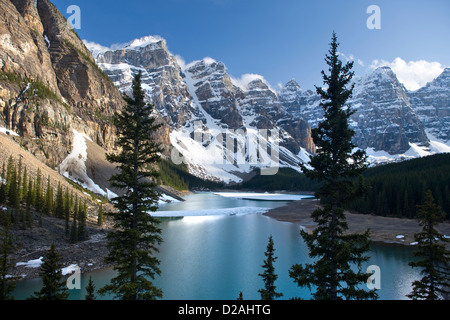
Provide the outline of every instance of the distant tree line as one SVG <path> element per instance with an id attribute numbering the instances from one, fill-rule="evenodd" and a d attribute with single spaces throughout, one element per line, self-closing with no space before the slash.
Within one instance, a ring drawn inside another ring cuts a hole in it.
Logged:
<path id="1" fill-rule="evenodd" d="M 320 185 L 317 180 L 312 180 L 306 177 L 305 174 L 299 172 L 291 168 L 279 168 L 278 172 L 274 175 L 260 175 L 260 169 L 255 169 L 255 176 L 248 180 L 236 185 L 228 187 L 234 189 L 245 189 L 269 191 L 285 190 L 286 191 L 316 191 Z"/>
<path id="2" fill-rule="evenodd" d="M 215 181 L 207 180 L 201 178 L 189 173 L 186 165 L 175 165 L 172 161 L 168 160 L 162 158 L 158 163 L 159 170 L 158 174 L 157 181 L 159 185 L 167 185 L 172 187 L 178 190 L 186 190 L 205 189 L 209 189 L 224 188 L 224 183 Z"/>
<path id="3" fill-rule="evenodd" d="M 167 185 L 172 187 L 180 191 L 189 189 L 189 181 L 186 181 L 185 178 L 184 170 L 180 168 L 177 168 L 174 164 L 167 160 L 162 159 L 158 164 L 159 170 L 158 185 Z"/>
<path id="4" fill-rule="evenodd" d="M 389 164 L 373 167 L 367 170 L 363 174 L 367 188 L 365 196 L 352 202 L 347 208 L 365 214 L 370 214 L 408 218 L 417 218 L 417 206 L 422 205 L 425 201 L 426 190 L 431 190 L 433 197 L 438 205 L 446 212 L 446 220 L 450 219 L 450 154 L 438 154 L 396 163 Z"/>

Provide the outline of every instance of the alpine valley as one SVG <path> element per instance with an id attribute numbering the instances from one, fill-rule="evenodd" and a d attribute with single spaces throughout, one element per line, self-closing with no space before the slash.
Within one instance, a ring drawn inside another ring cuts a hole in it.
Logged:
<path id="1" fill-rule="evenodd" d="M 184 163 L 191 174 L 204 179 L 228 183 L 240 182 L 252 176 L 256 168 L 289 167 L 299 170 L 298 162 L 306 162 L 315 149 L 310 132 L 322 118 L 320 99 L 314 91 L 302 88 L 293 78 L 276 91 L 260 75 L 247 75 L 238 80 L 229 75 L 225 64 L 209 57 L 187 64 L 169 51 L 166 41 L 159 36 L 148 36 L 110 49 L 81 40 L 57 9 L 48 0 L 0 0 L 0 128 L 34 157 L 49 167 L 58 168 L 61 174 L 102 195 L 109 194 L 108 177 L 115 168 L 105 161 L 104 153 L 114 150 L 115 130 L 110 118 L 124 105 L 121 93 L 129 93 L 133 76 L 140 71 L 148 100 L 155 106 L 154 115 L 163 125 L 154 138 L 164 146 L 164 157 L 176 163 Z M 350 104 L 356 111 L 351 118 L 351 126 L 356 133 L 354 142 L 358 147 L 366 150 L 370 161 L 376 163 L 393 161 L 450 151 L 450 68 L 445 69 L 440 76 L 415 92 L 407 91 L 390 68 L 382 66 L 367 75 L 355 77 L 355 88 Z"/>

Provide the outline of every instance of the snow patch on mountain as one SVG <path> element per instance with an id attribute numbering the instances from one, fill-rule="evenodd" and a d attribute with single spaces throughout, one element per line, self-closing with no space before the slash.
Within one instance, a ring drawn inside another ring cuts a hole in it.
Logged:
<path id="1" fill-rule="evenodd" d="M 102 189 L 87 175 L 86 168 L 87 152 L 86 139 L 92 141 L 88 136 L 77 131 L 74 128 L 73 131 L 74 137 L 72 143 L 73 147 L 72 151 L 63 161 L 60 165 L 59 168 L 60 173 L 67 178 L 81 185 L 82 187 L 102 196 L 105 196 L 107 193 Z"/>

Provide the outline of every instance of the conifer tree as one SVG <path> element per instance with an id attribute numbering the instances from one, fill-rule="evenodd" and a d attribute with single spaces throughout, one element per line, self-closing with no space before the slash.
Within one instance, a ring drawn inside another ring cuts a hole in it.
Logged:
<path id="1" fill-rule="evenodd" d="M 317 154 L 312 157 L 309 163 L 310 167 L 301 164 L 302 170 L 308 178 L 318 180 L 322 185 L 314 195 L 320 199 L 321 206 L 311 214 L 312 219 L 318 224 L 311 234 L 302 230 L 301 234 L 308 247 L 310 256 L 316 259 L 313 264 L 300 265 L 296 264 L 290 269 L 290 275 L 298 285 L 317 289 L 313 294 L 314 299 L 329 300 L 352 299 L 371 299 L 378 295 L 373 291 L 366 291 L 358 286 L 366 283 L 369 275 L 361 271 L 361 264 L 369 259 L 365 254 L 369 249 L 369 236 L 368 231 L 363 234 L 343 234 L 348 228 L 344 211 L 344 207 L 364 190 L 363 186 L 354 181 L 361 182 L 358 178 L 366 167 L 365 160 L 367 155 L 361 150 L 351 152 L 355 146 L 351 140 L 355 132 L 349 128 L 348 121 L 353 112 L 346 102 L 351 97 L 354 85 L 349 85 L 354 74 L 351 70 L 354 62 L 349 62 L 343 65 L 338 56 L 338 44 L 336 35 L 334 31 L 330 48 L 325 60 L 329 67 L 329 75 L 322 71 L 323 84 L 328 88 L 316 87 L 317 92 L 321 98 L 320 104 L 324 111 L 324 118 L 312 132 L 312 137 L 317 149 Z"/>
<path id="2" fill-rule="evenodd" d="M 48 175 L 47 183 L 47 187 L 44 199 L 43 213 L 46 215 L 50 215 L 52 211 L 53 207 L 53 188 L 51 187 L 50 178 Z"/>
<path id="3" fill-rule="evenodd" d="M 64 210 L 65 226 L 65 230 L 66 236 L 69 236 L 70 232 L 70 226 L 69 228 L 70 222 L 70 206 L 71 206 L 70 202 L 70 198 L 68 189 L 66 187 L 64 194 L 64 206 L 63 204 Z"/>
<path id="4" fill-rule="evenodd" d="M 5 163 L 3 163 L 2 168 L 2 170 L 0 180 L 0 204 L 5 204 L 6 202 L 7 193 L 6 180 L 6 172 Z"/>
<path id="5" fill-rule="evenodd" d="M 28 213 L 31 217 L 31 207 L 33 200 L 32 201 L 33 193 L 33 181 L 31 179 L 27 184 L 27 187 L 28 185 L 26 192 L 25 201 L 27 213 L 28 216 Z"/>
<path id="6" fill-rule="evenodd" d="M 37 170 L 37 175 L 35 183 L 34 196 L 33 195 L 34 202 L 34 206 L 37 212 L 41 213 L 43 208 L 42 188 L 42 177 L 41 172 L 39 167 Z"/>
<path id="7" fill-rule="evenodd" d="M 275 249 L 274 248 L 274 244 L 272 236 L 270 236 L 265 254 L 266 258 L 263 265 L 264 271 L 262 274 L 259 274 L 263 279 L 265 286 L 263 289 L 259 289 L 258 291 L 260 294 L 262 300 L 273 300 L 282 296 L 284 294 L 276 292 L 275 282 L 279 276 L 275 274 L 275 269 L 273 264 L 277 258 L 274 254 Z"/>
<path id="8" fill-rule="evenodd" d="M 23 200 L 25 199 L 26 202 L 26 199 L 28 191 L 28 178 L 27 167 L 25 167 L 24 170 L 21 186 L 21 195 L 20 199 Z"/>
<path id="9" fill-rule="evenodd" d="M 101 202 L 98 209 L 97 225 L 102 226 L 104 221 L 103 222 L 104 218 L 103 211 L 103 206 Z"/>
<path id="10" fill-rule="evenodd" d="M 85 200 L 83 205 L 80 199 L 79 203 L 78 218 L 78 223 L 77 228 L 78 228 L 77 232 L 78 232 L 77 240 L 79 241 L 83 241 L 87 239 L 88 237 L 86 225 L 87 213 L 87 207 L 86 200 Z"/>
<path id="11" fill-rule="evenodd" d="M 69 292 L 66 283 L 62 278 L 62 270 L 61 272 L 62 265 L 60 262 L 61 257 L 57 251 L 55 246 L 53 243 L 43 259 L 43 262 L 40 268 L 40 276 L 43 281 L 43 286 L 40 291 L 35 292 L 33 296 L 28 299 L 32 300 L 68 300 Z"/>
<path id="12" fill-rule="evenodd" d="M 445 214 L 440 207 L 436 205 L 431 191 L 427 190 L 424 204 L 418 206 L 418 215 L 419 223 L 422 227 L 422 231 L 414 235 L 415 239 L 418 243 L 414 255 L 423 259 L 416 262 L 410 262 L 409 265 L 415 268 L 421 268 L 422 279 L 413 282 L 413 291 L 407 296 L 414 300 L 439 300 L 450 293 L 450 253 L 446 248 L 443 242 L 450 241 L 434 228 L 439 224 L 444 221 Z"/>
<path id="13" fill-rule="evenodd" d="M 95 287 L 94 283 L 92 279 L 92 276 L 90 276 L 89 279 L 88 286 L 87 284 L 86 291 L 87 293 L 85 297 L 85 300 L 95 300 Z"/>
<path id="14" fill-rule="evenodd" d="M 76 194 L 75 198 L 74 207 L 73 218 L 70 233 L 70 242 L 74 243 L 78 241 L 78 230 L 77 226 L 78 220 L 78 198 Z"/>
<path id="15" fill-rule="evenodd" d="M 160 159 L 158 154 L 159 148 L 152 138 L 159 125 L 155 125 L 155 120 L 152 116 L 153 106 L 144 102 L 145 94 L 141 86 L 141 72 L 134 77 L 132 87 L 133 97 L 123 96 L 127 103 L 121 114 L 115 115 L 114 121 L 119 137 L 117 143 L 121 150 L 118 154 L 108 154 L 107 158 L 110 162 L 118 164 L 119 173 L 111 177 L 111 185 L 124 191 L 124 194 L 115 198 L 114 205 L 117 211 L 112 214 L 114 222 L 114 229 L 108 234 L 109 244 L 108 243 L 109 253 L 105 261 L 109 263 L 114 263 L 117 276 L 112 279 L 110 284 L 100 289 L 101 294 L 108 292 L 114 293 L 118 298 L 125 300 L 140 300 L 155 299 L 162 296 L 162 290 L 153 285 L 152 280 L 156 275 L 160 274 L 159 261 L 153 254 L 158 251 L 158 246 L 162 240 L 157 220 L 150 213 L 157 210 L 159 194 L 156 189 L 156 181 L 157 173 L 150 164 L 156 164 Z"/>
<path id="16" fill-rule="evenodd" d="M 17 195 L 18 201 L 19 203 L 22 199 L 22 173 L 21 175 L 22 169 L 22 158 L 19 158 L 19 163 L 17 169 Z"/>
<path id="17" fill-rule="evenodd" d="M 14 209 L 14 211 L 18 210 L 19 206 L 18 186 L 17 185 L 17 173 L 15 164 L 13 160 L 12 156 L 10 156 L 8 161 L 7 176 L 8 201 L 9 205 Z"/>
<path id="18" fill-rule="evenodd" d="M 27 207 L 31 207 L 33 205 L 34 201 L 33 202 L 34 189 L 33 180 L 29 179 L 28 182 L 28 187 L 27 194 L 25 200 L 26 205 Z"/>
<path id="19" fill-rule="evenodd" d="M 19 278 L 9 276 L 9 272 L 14 265 L 10 261 L 9 257 L 13 252 L 12 236 L 10 232 L 10 220 L 9 215 L 3 213 L 3 226 L 1 230 L 0 237 L 0 300 L 14 300 L 12 293 L 15 287 L 15 281 Z"/>
<path id="20" fill-rule="evenodd" d="M 55 208 L 54 207 L 55 216 L 59 218 L 63 218 L 65 217 L 64 212 L 64 197 L 62 187 L 60 183 L 58 183 L 56 199 Z"/>

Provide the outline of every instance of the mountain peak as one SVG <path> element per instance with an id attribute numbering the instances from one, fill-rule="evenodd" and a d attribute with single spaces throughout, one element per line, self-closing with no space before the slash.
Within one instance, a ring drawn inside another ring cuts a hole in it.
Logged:
<path id="1" fill-rule="evenodd" d="M 382 74 L 391 75 L 395 75 L 395 74 L 391 68 L 392 67 L 386 66 L 382 66 L 377 68 L 372 72 L 375 74 Z"/>
<path id="2" fill-rule="evenodd" d="M 297 81 L 295 79 L 291 79 L 283 86 L 282 91 L 284 90 L 293 91 L 297 91 L 301 90 L 301 88 Z"/>
<path id="3" fill-rule="evenodd" d="M 155 36 L 149 35 L 150 36 L 145 36 L 141 38 L 135 39 L 130 42 L 126 43 L 123 45 L 123 49 L 136 49 L 146 47 L 153 44 L 163 43 L 165 46 L 165 39 L 159 36 Z"/>

